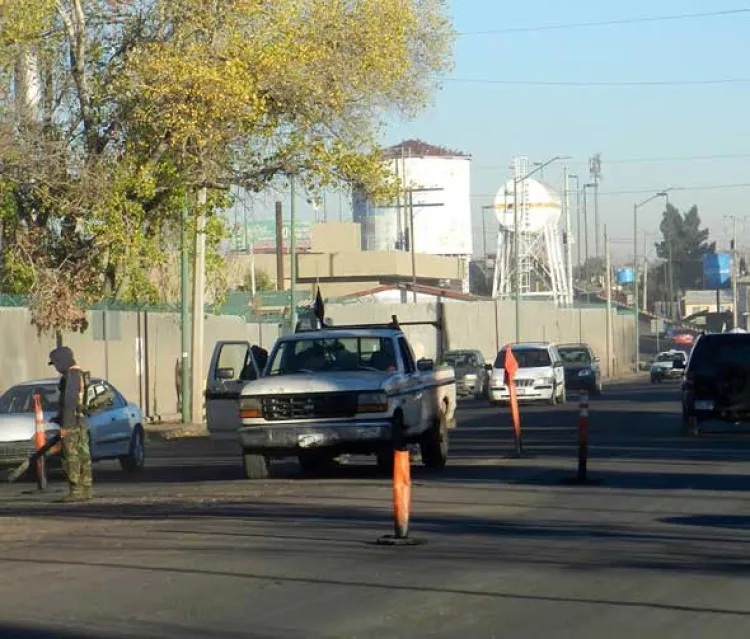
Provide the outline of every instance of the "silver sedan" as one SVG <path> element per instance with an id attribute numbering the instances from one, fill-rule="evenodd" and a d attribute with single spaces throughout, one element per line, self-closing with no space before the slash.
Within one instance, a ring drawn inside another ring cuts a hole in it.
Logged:
<path id="1" fill-rule="evenodd" d="M 107 381 L 92 377 L 89 382 L 87 397 L 89 435 L 92 461 L 118 459 L 123 470 L 133 472 L 142 468 L 145 462 L 145 440 L 142 414 L 138 406 L 129 402 Z M 58 411 L 59 401 L 58 379 L 44 379 L 24 382 L 10 388 L 0 396 L 0 467 L 16 466 L 27 459 L 34 451 L 35 418 L 34 395 L 40 395 L 45 431 L 48 438 L 59 431 L 59 426 L 51 421 Z M 49 453 L 51 458 L 59 462 L 60 450 L 59 445 Z"/>

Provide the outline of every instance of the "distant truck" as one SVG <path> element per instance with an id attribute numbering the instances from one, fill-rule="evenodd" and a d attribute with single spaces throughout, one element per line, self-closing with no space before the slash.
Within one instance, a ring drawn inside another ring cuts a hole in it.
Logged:
<path id="1" fill-rule="evenodd" d="M 269 460 L 296 456 L 303 470 L 314 471 L 341 454 L 375 455 L 380 470 L 391 472 L 393 460 L 393 431 L 397 428 L 407 443 L 419 445 L 423 464 L 428 468 L 441 469 L 446 465 L 448 456 L 448 431 L 456 426 L 456 387 L 454 370 L 449 367 L 435 367 L 433 360 L 423 359 L 416 361 L 411 346 L 398 324 L 384 326 L 335 327 L 304 331 L 281 337 L 276 342 L 262 371 L 256 361 L 250 344 L 243 342 L 218 342 L 211 360 L 206 398 L 208 428 L 213 436 L 229 435 L 236 438 L 241 446 L 244 474 L 249 479 L 267 478 Z"/>

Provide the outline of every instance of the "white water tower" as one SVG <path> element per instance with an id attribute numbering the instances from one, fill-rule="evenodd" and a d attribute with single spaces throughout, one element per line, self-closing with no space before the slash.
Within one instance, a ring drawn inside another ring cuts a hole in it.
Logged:
<path id="1" fill-rule="evenodd" d="M 494 271 L 493 298 L 509 299 L 515 295 L 516 285 L 516 273 L 520 270 L 520 297 L 550 299 L 560 306 L 572 303 L 572 293 L 566 274 L 562 232 L 560 225 L 563 209 L 561 199 L 549 186 L 538 180 L 528 178 L 517 183 L 515 189 L 518 206 L 518 228 L 515 227 L 514 196 L 514 183 L 529 173 L 528 158 L 515 158 L 513 164 L 513 176 L 498 192 L 495 198 L 494 208 L 500 226 Z M 514 253 L 516 235 L 518 240 L 518 257 Z"/>

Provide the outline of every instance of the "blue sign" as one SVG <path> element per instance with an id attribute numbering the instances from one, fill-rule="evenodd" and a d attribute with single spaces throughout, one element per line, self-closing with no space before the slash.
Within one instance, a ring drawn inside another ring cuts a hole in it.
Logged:
<path id="1" fill-rule="evenodd" d="M 618 285 L 630 284 L 634 282 L 634 269 L 631 267 L 627 268 L 621 268 L 617 270 L 616 275 L 616 281 Z"/>
<path id="2" fill-rule="evenodd" d="M 717 253 L 713 254 L 704 254 L 703 264 L 704 289 L 714 290 L 727 288 L 731 285 L 732 267 L 732 255 L 729 253 Z"/>

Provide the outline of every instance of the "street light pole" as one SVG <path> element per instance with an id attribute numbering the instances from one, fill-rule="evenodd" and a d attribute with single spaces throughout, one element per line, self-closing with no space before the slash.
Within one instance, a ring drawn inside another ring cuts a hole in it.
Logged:
<path id="1" fill-rule="evenodd" d="M 520 260 L 519 251 L 519 226 L 518 203 L 518 184 L 523 182 L 549 165 L 559 160 L 564 160 L 571 159 L 567 156 L 555 156 L 547 161 L 536 166 L 537 167 L 521 177 L 514 177 L 513 189 L 514 205 L 514 257 L 515 279 L 515 342 L 520 343 L 520 307 L 521 285 Z"/>
<path id="2" fill-rule="evenodd" d="M 633 241 L 634 257 L 633 261 L 634 273 L 634 289 L 633 298 L 634 318 L 635 322 L 634 333 L 635 342 L 634 346 L 635 362 L 635 371 L 639 372 L 640 344 L 640 325 L 639 321 L 640 317 L 639 304 L 638 297 L 639 293 L 638 270 L 638 216 L 638 209 L 650 202 L 660 197 L 666 198 L 668 203 L 668 193 L 671 189 L 671 187 L 653 195 L 642 202 L 634 204 L 633 212 L 634 234 Z"/>

